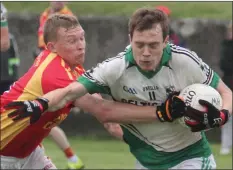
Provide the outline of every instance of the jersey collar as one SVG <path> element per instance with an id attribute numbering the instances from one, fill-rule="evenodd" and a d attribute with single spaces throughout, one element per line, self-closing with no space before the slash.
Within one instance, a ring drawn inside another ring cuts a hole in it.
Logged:
<path id="1" fill-rule="evenodd" d="M 125 56 L 126 54 L 125 60 L 129 62 L 129 66 L 127 67 L 136 66 L 139 71 L 145 76 L 150 79 L 151 78 L 160 71 L 163 66 L 167 66 L 169 61 L 171 58 L 171 49 L 169 44 L 168 43 L 166 47 L 165 47 L 163 51 L 163 55 L 159 66 L 158 67 L 155 71 L 145 71 L 140 68 L 136 63 L 134 59 L 132 51 L 132 47 L 130 46 L 127 50 Z"/>

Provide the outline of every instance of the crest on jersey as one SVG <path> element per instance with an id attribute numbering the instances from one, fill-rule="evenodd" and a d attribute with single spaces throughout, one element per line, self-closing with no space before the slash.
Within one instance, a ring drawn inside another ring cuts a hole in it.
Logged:
<path id="1" fill-rule="evenodd" d="M 173 85 L 165 87 L 167 97 L 168 96 L 172 93 L 175 92 L 175 87 Z"/>

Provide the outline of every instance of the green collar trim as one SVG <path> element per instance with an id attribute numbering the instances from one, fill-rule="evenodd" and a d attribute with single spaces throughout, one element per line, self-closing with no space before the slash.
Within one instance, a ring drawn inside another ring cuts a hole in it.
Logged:
<path id="1" fill-rule="evenodd" d="M 167 66 L 169 61 L 171 58 L 171 48 L 169 44 L 168 43 L 165 49 L 164 47 L 163 54 L 159 67 L 154 71 L 145 71 L 140 68 L 136 63 L 134 59 L 132 51 L 132 47 L 128 48 L 125 55 L 126 55 L 125 60 L 129 62 L 129 67 L 134 66 L 136 66 L 139 71 L 145 76 L 149 79 L 151 78 L 160 71 L 163 66 Z"/>

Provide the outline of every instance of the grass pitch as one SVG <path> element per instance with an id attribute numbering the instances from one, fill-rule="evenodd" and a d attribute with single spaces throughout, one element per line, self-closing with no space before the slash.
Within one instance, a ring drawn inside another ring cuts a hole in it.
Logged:
<path id="1" fill-rule="evenodd" d="M 86 169 L 134 169 L 135 159 L 130 153 L 127 145 L 120 141 L 116 140 L 109 140 L 89 139 L 77 138 L 71 137 L 73 138 L 69 138 L 71 145 L 78 155 L 83 161 L 85 164 Z M 63 153 L 56 145 L 51 139 L 47 138 L 43 143 L 46 150 L 46 154 L 51 157 L 57 168 L 62 169 L 66 168 L 66 159 Z M 219 155 L 219 151 L 220 145 L 218 144 L 213 144 L 211 145 L 217 164 L 217 169 L 232 169 L 232 152 L 230 155 L 224 156 Z"/>

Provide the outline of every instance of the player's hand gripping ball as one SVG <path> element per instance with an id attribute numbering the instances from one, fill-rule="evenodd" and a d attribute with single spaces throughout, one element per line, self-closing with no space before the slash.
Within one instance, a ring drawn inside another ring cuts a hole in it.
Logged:
<path id="1" fill-rule="evenodd" d="M 181 91 L 180 96 L 183 98 L 186 105 L 188 109 L 187 110 L 185 114 L 179 121 L 181 124 L 187 127 L 191 128 L 191 131 L 195 132 L 203 130 L 207 130 L 211 128 L 216 127 L 222 124 L 223 122 L 223 118 L 221 121 L 221 115 L 224 117 L 225 116 L 221 114 L 222 103 L 222 99 L 219 93 L 213 88 L 209 86 L 202 84 L 194 84 L 185 88 Z"/>

